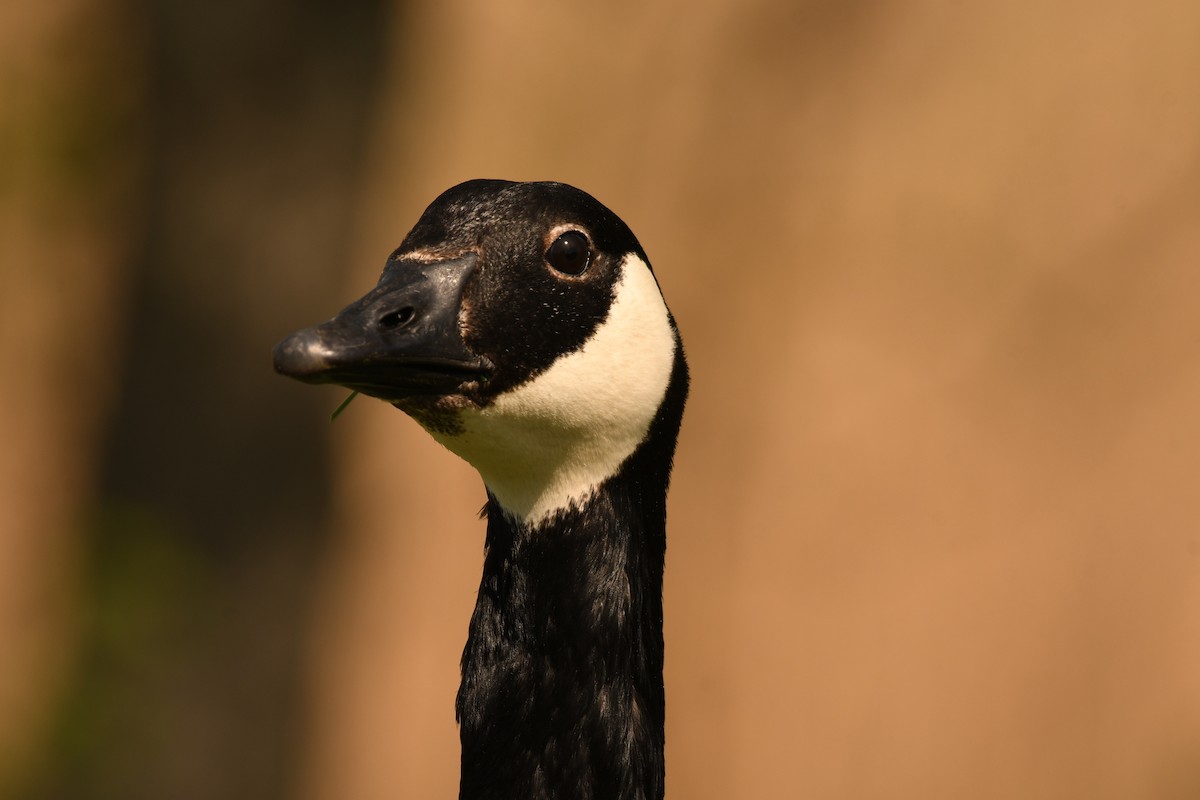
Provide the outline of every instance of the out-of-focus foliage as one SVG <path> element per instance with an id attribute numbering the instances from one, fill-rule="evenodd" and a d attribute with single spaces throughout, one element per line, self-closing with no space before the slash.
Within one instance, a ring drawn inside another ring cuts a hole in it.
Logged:
<path id="1" fill-rule="evenodd" d="M 381 52 L 383 8 L 375 3 L 322 7 L 258 0 L 226 6 L 197 3 L 72 3 L 12 7 L 3 11 L 3 241 L 4 380 L 3 525 L 0 554 L 0 794 L 22 798 L 267 798 L 293 795 L 303 719 L 302 667 L 316 566 L 326 538 L 329 474 L 319 424 L 326 411 L 320 397 L 289 393 L 270 371 L 270 347 L 292 325 L 323 309 L 340 278 Z"/>

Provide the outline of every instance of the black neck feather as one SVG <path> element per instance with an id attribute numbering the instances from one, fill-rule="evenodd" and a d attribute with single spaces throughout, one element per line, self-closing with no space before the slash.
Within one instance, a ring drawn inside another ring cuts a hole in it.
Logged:
<path id="1" fill-rule="evenodd" d="M 462 663 L 463 676 L 457 703 L 462 749 L 460 800 L 659 800 L 664 792 L 664 721 L 662 583 L 665 547 L 665 495 L 687 384 L 686 368 L 680 353 L 664 406 L 648 439 L 581 508 L 572 508 L 535 529 L 515 521 L 489 495 L 486 551 L 483 576 Z"/>

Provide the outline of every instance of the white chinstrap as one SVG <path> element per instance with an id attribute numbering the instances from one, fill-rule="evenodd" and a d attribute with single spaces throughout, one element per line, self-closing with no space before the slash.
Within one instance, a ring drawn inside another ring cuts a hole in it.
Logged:
<path id="1" fill-rule="evenodd" d="M 559 511 L 585 502 L 604 481 L 613 475 L 644 440 L 665 395 L 675 358 L 676 340 L 665 303 L 647 263 L 631 253 L 622 262 L 608 316 L 579 350 L 561 357 L 536 378 L 496 398 L 487 408 L 460 410 L 461 430 L 451 435 L 430 430 L 435 439 L 475 467 L 500 505 L 516 519 L 534 527 Z"/>

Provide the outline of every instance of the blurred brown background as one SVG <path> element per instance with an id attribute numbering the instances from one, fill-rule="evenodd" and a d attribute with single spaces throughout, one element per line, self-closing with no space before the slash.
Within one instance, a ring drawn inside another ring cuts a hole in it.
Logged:
<path id="1" fill-rule="evenodd" d="M 370 287 L 386 256 L 436 193 L 465 178 L 561 179 L 585 188 L 620 213 L 641 237 L 683 331 L 695 377 L 671 498 L 667 585 L 668 795 L 677 798 L 1200 798 L 1200 7 L 1191 2 L 1000 3 L 801 2 L 508 3 L 59 0 L 0 6 L 0 796 L 19 798 L 375 800 L 456 796 L 456 669 L 481 563 L 480 481 L 389 406 L 360 400 L 329 426 L 342 393 L 296 386 L 270 374 L 270 346 L 289 330 L 324 318 Z"/>

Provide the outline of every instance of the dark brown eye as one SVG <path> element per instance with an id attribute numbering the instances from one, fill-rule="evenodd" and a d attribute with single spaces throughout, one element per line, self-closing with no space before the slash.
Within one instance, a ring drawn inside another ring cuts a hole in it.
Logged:
<path id="1" fill-rule="evenodd" d="M 591 259 L 590 245 L 586 236 L 578 231 L 567 231 L 558 237 L 547 250 L 545 258 L 548 264 L 557 271 L 569 275 L 581 275 L 587 268 Z"/>

